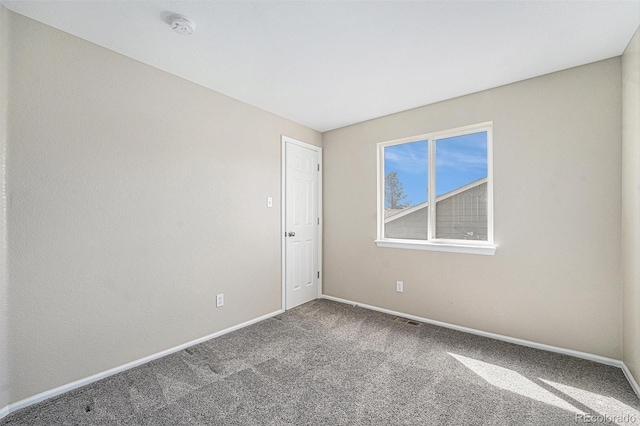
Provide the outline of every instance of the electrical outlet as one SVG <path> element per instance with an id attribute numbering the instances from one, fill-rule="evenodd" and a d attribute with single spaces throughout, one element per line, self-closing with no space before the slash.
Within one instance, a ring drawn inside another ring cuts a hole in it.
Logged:
<path id="1" fill-rule="evenodd" d="M 396 284 L 396 288 L 397 292 L 403 292 L 403 282 L 401 281 L 397 281 Z"/>
<path id="2" fill-rule="evenodd" d="M 216 307 L 222 307 L 224 304 L 224 294 L 218 294 L 216 297 Z"/>

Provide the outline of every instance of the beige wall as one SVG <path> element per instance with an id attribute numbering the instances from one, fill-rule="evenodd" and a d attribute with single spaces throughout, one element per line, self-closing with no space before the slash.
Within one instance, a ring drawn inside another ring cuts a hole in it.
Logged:
<path id="1" fill-rule="evenodd" d="M 13 402 L 281 309 L 280 240 L 280 139 L 281 133 L 319 146 L 323 140 L 320 133 L 214 92 L 13 13 L 9 111 L 9 184 L 10 356 Z M 225 293 L 225 307 L 215 309 L 215 294 Z M 273 196 L 275 208 L 266 208 L 266 197 Z"/>
<path id="2" fill-rule="evenodd" d="M 623 308 L 624 316 L 624 347 L 623 360 L 634 376 L 637 382 L 640 378 L 640 28 L 635 34 L 622 56 L 622 103 L 623 107 L 622 124 L 622 271 L 624 304 Z"/>
<path id="3" fill-rule="evenodd" d="M 7 134 L 8 81 L 8 69 L 10 25 L 9 12 L 4 6 L 0 5 L 0 410 L 9 403 L 9 390 L 8 341 L 8 289 L 6 256 L 7 250 L 6 241 L 6 205 L 5 182 Z"/>
<path id="4" fill-rule="evenodd" d="M 324 291 L 328 295 L 467 327 L 617 359 L 622 356 L 620 247 L 621 203 L 621 127 L 621 63 L 618 57 L 335 130 L 324 134 Z M 496 255 L 487 256 L 376 247 L 376 143 L 486 121 L 494 122 L 494 191 Z M 395 292 L 395 280 L 404 280 L 404 293 Z"/>

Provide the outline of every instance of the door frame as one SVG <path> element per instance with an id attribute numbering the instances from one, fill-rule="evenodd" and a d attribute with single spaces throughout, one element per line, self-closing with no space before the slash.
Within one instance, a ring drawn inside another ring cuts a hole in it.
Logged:
<path id="1" fill-rule="evenodd" d="M 323 173 L 322 148 L 281 134 L 281 230 L 280 234 L 281 242 L 281 263 L 282 289 L 281 310 L 286 312 L 286 237 L 284 236 L 286 223 L 286 144 L 288 143 L 312 150 L 318 152 L 318 164 L 319 166 L 317 191 L 318 193 L 318 215 L 319 219 L 317 240 L 318 268 L 320 272 L 320 276 L 318 279 L 318 299 L 323 295 L 322 291 L 323 271 L 322 266 L 323 228 L 322 189 Z"/>

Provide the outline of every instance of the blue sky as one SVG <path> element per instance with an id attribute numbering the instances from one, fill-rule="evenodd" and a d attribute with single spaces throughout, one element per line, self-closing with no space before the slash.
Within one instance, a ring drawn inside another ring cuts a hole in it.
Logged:
<path id="1" fill-rule="evenodd" d="M 486 131 L 462 136 L 436 140 L 436 195 L 440 195 L 487 176 L 487 148 Z M 427 140 L 393 146 L 385 147 L 385 174 L 395 171 L 403 185 L 404 191 L 412 206 L 427 201 L 427 175 L 428 153 Z"/>

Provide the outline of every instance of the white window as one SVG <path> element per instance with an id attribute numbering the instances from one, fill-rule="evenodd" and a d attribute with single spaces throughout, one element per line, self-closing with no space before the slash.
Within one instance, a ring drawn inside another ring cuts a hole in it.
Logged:
<path id="1" fill-rule="evenodd" d="M 492 123 L 482 123 L 470 126 L 386 142 L 378 144 L 378 237 L 376 242 L 379 247 L 405 248 L 494 255 L 493 224 L 492 148 Z"/>

